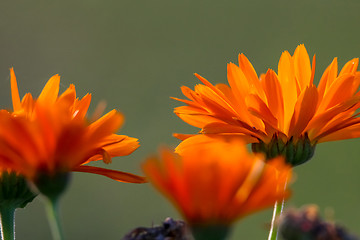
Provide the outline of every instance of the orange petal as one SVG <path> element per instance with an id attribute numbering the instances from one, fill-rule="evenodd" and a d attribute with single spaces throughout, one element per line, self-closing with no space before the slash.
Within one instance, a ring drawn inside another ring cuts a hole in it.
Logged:
<path id="1" fill-rule="evenodd" d="M 174 97 L 170 97 L 170 98 L 184 103 L 188 105 L 188 106 L 195 107 L 200 107 L 198 103 L 190 101 L 190 100 L 176 98 Z"/>
<path id="2" fill-rule="evenodd" d="M 252 91 L 256 92 L 262 99 L 264 97 L 264 93 L 262 90 L 259 79 L 257 75 L 255 70 L 250 62 L 247 57 L 243 54 L 239 54 L 238 58 L 239 64 L 239 66 L 242 71 L 247 78 L 250 83 L 251 91 Z"/>
<path id="3" fill-rule="evenodd" d="M 322 129 L 321 134 L 320 134 L 315 138 L 320 139 L 324 138 L 329 135 L 348 128 L 352 126 L 357 125 L 360 123 L 360 118 L 348 118 L 346 119 L 342 119 L 342 121 L 341 122 L 337 121 L 333 121 L 332 123 L 326 125 L 325 129 Z"/>
<path id="4" fill-rule="evenodd" d="M 312 72 L 311 73 L 311 68 L 309 56 L 304 45 L 300 44 L 296 49 L 293 56 L 294 60 L 294 68 L 296 79 L 297 80 L 301 90 L 305 89 L 310 84 Z"/>
<path id="5" fill-rule="evenodd" d="M 346 74 L 339 76 L 328 89 L 325 93 L 319 106 L 319 112 L 325 111 L 325 110 L 330 108 L 350 98 L 353 93 L 354 89 L 354 84 L 359 85 L 359 81 L 354 81 L 355 77 L 354 75 Z"/>
<path id="6" fill-rule="evenodd" d="M 55 103 L 55 102 L 58 97 L 60 80 L 60 76 L 56 74 L 57 75 L 55 75 L 49 79 L 38 98 L 38 101 L 43 103 L 47 105 Z"/>
<path id="7" fill-rule="evenodd" d="M 77 172 L 81 172 L 92 173 L 105 176 L 117 181 L 121 182 L 130 183 L 146 183 L 147 181 L 145 177 L 143 177 L 129 173 L 113 170 L 96 167 L 90 166 L 86 166 L 82 165 L 74 168 L 73 171 Z"/>
<path id="8" fill-rule="evenodd" d="M 75 103 L 74 110 L 75 110 L 74 114 L 75 114 L 74 118 L 78 118 L 81 119 L 85 118 L 86 115 L 90 104 L 91 102 L 91 94 L 87 94 L 79 101 L 75 101 Z"/>
<path id="9" fill-rule="evenodd" d="M 21 111 L 22 107 L 21 106 L 20 98 L 18 88 L 15 74 L 13 68 L 10 68 L 10 75 L 11 87 L 12 99 L 14 112 Z"/>
<path id="10" fill-rule="evenodd" d="M 201 98 L 206 107 L 213 115 L 222 116 L 222 117 L 230 119 L 235 116 L 238 116 L 237 112 L 234 110 L 232 106 L 230 106 L 228 101 L 224 97 L 223 93 L 219 90 L 215 93 L 212 89 L 206 86 L 202 85 L 198 85 L 196 86 L 196 90 L 200 95 L 201 93 Z M 219 92 L 222 96 L 218 95 L 218 93 L 216 93 Z"/>
<path id="11" fill-rule="evenodd" d="M 297 83 L 294 72 L 294 67 L 292 62 L 292 58 L 289 52 L 285 51 L 281 56 L 279 61 L 278 68 L 278 79 L 282 89 L 284 105 L 284 131 L 288 131 L 289 126 L 294 109 L 297 99 L 298 94 L 297 89 Z"/>
<path id="12" fill-rule="evenodd" d="M 276 74 L 273 70 L 269 69 L 264 77 L 263 84 L 264 90 L 266 94 L 268 105 L 268 107 L 273 116 L 277 116 L 276 117 L 279 122 L 279 128 L 283 130 L 284 128 L 284 103 L 282 91 L 281 87 Z"/>
<path id="13" fill-rule="evenodd" d="M 25 113 L 30 114 L 33 112 L 35 104 L 35 102 L 31 94 L 30 93 L 26 93 L 28 94 L 25 94 L 21 102 L 21 105 L 25 112 Z"/>
<path id="14" fill-rule="evenodd" d="M 256 116 L 264 122 L 266 122 L 274 128 L 278 128 L 278 123 L 277 119 L 272 113 L 269 109 L 267 105 L 261 100 L 259 96 L 255 95 L 249 95 L 247 99 L 247 105 L 249 106 L 248 111 L 254 115 L 255 116 Z"/>
<path id="15" fill-rule="evenodd" d="M 181 90 L 182 92 L 184 96 L 185 96 L 189 99 L 193 101 L 197 101 L 197 100 L 199 97 L 198 98 L 197 93 L 192 90 L 189 87 L 183 86 L 182 85 Z"/>
<path id="16" fill-rule="evenodd" d="M 355 73 L 357 70 L 359 62 L 359 59 L 357 58 L 355 58 L 351 60 L 346 63 L 342 69 L 339 75 L 341 75 L 347 73 L 355 74 Z"/>
<path id="17" fill-rule="evenodd" d="M 183 141 L 188 138 L 195 136 L 197 135 L 195 134 L 185 134 L 173 133 L 173 136 L 178 139 L 182 141 Z"/>
<path id="18" fill-rule="evenodd" d="M 334 141 L 349 139 L 355 138 L 359 138 L 360 136 L 360 123 L 353 125 L 342 129 L 335 132 L 329 134 L 319 139 L 319 143 L 323 142 Z"/>
<path id="19" fill-rule="evenodd" d="M 327 110 L 326 111 L 316 115 L 309 123 L 305 131 L 310 133 L 309 134 L 310 139 L 312 139 L 316 136 L 317 136 L 320 130 L 324 127 L 324 123 L 327 123 L 340 114 L 344 112 L 352 111 L 357 108 L 354 105 L 360 101 L 360 96 L 355 96 L 346 101 L 331 108 Z"/>
<path id="20" fill-rule="evenodd" d="M 174 111 L 177 116 L 187 123 L 196 127 L 202 128 L 204 125 L 210 122 L 215 122 L 220 120 L 218 119 L 217 119 L 210 115 L 210 113 L 205 111 L 204 109 L 195 108 L 188 106 L 182 106 L 181 107 L 177 107 Z"/>
<path id="21" fill-rule="evenodd" d="M 291 120 L 289 131 L 289 137 L 292 136 L 297 137 L 302 134 L 303 130 L 305 129 L 309 122 L 313 117 L 315 113 L 317 107 L 317 103 L 318 97 L 317 88 L 313 85 L 311 86 L 306 88 L 303 92 L 299 97 L 295 107 L 294 113 Z"/>
<path id="22" fill-rule="evenodd" d="M 206 146 L 213 143 L 213 142 L 218 140 L 225 141 L 234 139 L 242 141 L 248 143 L 257 141 L 257 139 L 240 133 L 236 134 L 237 133 L 233 133 L 228 135 L 212 134 L 205 134 L 195 135 L 186 139 L 179 144 L 175 149 L 175 153 L 177 153 L 180 155 L 189 148 L 189 149 L 194 148 L 194 145 L 199 146 Z"/>
<path id="23" fill-rule="evenodd" d="M 73 105 L 75 101 L 76 97 L 76 95 L 75 86 L 71 84 L 69 88 L 62 93 L 57 100 L 56 103 L 57 104 L 61 105 L 67 109 L 70 109 Z"/>
<path id="24" fill-rule="evenodd" d="M 226 99 L 221 91 L 211 84 L 211 83 L 201 76 L 195 73 L 194 75 L 206 86 L 211 89 L 214 93 L 218 95 L 218 97 L 222 99 L 224 102 L 224 104 L 228 105 L 226 101 Z"/>
<path id="25" fill-rule="evenodd" d="M 250 135 L 248 136 L 261 139 L 262 138 L 262 134 L 258 131 L 254 129 L 253 130 L 255 131 L 251 131 L 248 129 L 240 126 L 232 125 L 225 123 L 216 122 L 214 123 L 210 123 L 204 126 L 204 127 L 201 132 L 201 133 L 206 134 L 234 134 L 234 135 L 238 133 L 246 135 Z"/>
<path id="26" fill-rule="evenodd" d="M 214 141 L 211 137 L 204 135 L 200 134 L 202 135 L 196 135 L 192 137 L 188 138 L 180 143 L 175 149 L 175 153 L 181 154 L 188 148 L 192 149 L 195 144 L 206 144 L 210 143 Z"/>
<path id="27" fill-rule="evenodd" d="M 338 65 L 337 58 L 334 58 L 331 64 L 327 67 L 322 76 L 320 80 L 318 88 L 319 96 L 319 101 L 321 101 L 325 93 L 330 86 L 337 77 L 338 69 Z"/>
<path id="28" fill-rule="evenodd" d="M 104 142 L 105 146 L 103 147 L 112 157 L 119 156 L 125 156 L 130 154 L 136 150 L 140 145 L 138 139 L 124 135 L 118 135 L 114 134 L 109 137 L 109 140 L 105 138 Z M 107 143 L 108 140 L 111 143 Z"/>
<path id="29" fill-rule="evenodd" d="M 112 110 L 96 121 L 89 125 L 89 133 L 92 139 L 93 138 L 96 143 L 100 139 L 114 132 L 118 129 L 119 129 L 122 124 L 124 120 L 124 118 L 122 114 L 115 110 Z"/>

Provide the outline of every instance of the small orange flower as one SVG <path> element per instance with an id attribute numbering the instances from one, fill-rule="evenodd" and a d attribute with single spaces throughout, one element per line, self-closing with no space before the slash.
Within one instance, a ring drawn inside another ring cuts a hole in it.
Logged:
<path id="1" fill-rule="evenodd" d="M 357 70 L 359 60 L 356 58 L 346 63 L 338 74 L 338 66 L 336 57 L 325 71 L 317 88 L 313 83 L 315 71 L 315 55 L 311 66 L 309 57 L 304 45 L 298 45 L 293 56 L 286 51 L 282 54 L 279 62 L 277 75 L 271 68 L 259 78 L 250 62 L 243 54 L 239 54 L 239 66 L 232 63 L 228 64 L 227 78 L 230 86 L 223 84 L 212 85 L 207 80 L 196 74 L 203 84 L 196 85 L 194 91 L 186 87 L 182 87 L 182 92 L 189 100 L 175 99 L 184 102 L 187 106 L 176 107 L 175 113 L 184 121 L 194 126 L 201 128 L 201 133 L 227 136 L 232 135 L 239 136 L 249 143 L 262 143 L 269 144 L 273 141 L 282 140 L 281 145 L 285 145 L 290 141 L 295 144 L 299 141 L 306 141 L 313 147 L 316 143 L 360 137 L 360 119 L 356 111 L 360 108 L 360 94 L 358 90 L 360 83 L 360 74 Z M 182 140 L 192 135 L 177 135 Z"/>
<path id="2" fill-rule="evenodd" d="M 237 140 L 221 141 L 205 136 L 201 136 L 207 144 L 187 145 L 179 155 L 173 153 L 169 150 L 162 150 L 160 159 L 154 157 L 147 159 L 143 166 L 144 171 L 150 182 L 172 201 L 186 219 L 190 225 L 227 226 L 239 218 L 273 205 L 277 201 L 289 197 L 290 193 L 286 186 L 287 181 L 291 175 L 291 168 L 284 164 L 282 156 L 272 161 L 265 163 L 263 154 L 253 154 L 248 152 L 244 143 Z"/>
<path id="3" fill-rule="evenodd" d="M 13 106 L 14 110 L 11 112 L 0 110 L 0 161 L 2 165 L 10 168 L 32 180 L 43 174 L 49 176 L 74 171 L 94 173 L 106 176 L 119 181 L 126 182 L 140 183 L 145 182 L 145 178 L 128 173 L 90 166 L 83 166 L 88 162 L 102 159 L 106 163 L 111 163 L 111 157 L 128 155 L 139 147 L 137 139 L 115 133 L 123 123 L 123 116 L 114 109 L 95 121 L 91 122 L 85 117 L 91 100 L 91 95 L 87 94 L 80 101 L 76 96 L 75 86 L 71 85 L 65 92 L 58 96 L 60 79 L 58 75 L 53 76 L 47 83 L 36 101 L 29 92 L 20 100 L 16 79 L 13 69 L 10 69 Z"/>

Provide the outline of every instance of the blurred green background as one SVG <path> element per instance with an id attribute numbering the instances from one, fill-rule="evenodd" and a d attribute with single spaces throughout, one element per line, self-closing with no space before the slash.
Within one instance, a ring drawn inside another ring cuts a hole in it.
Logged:
<path id="1" fill-rule="evenodd" d="M 317 54 L 317 79 L 336 55 L 341 66 L 347 61 L 360 55 L 360 0 L 311 0 L 293 1 L 285 0 L 263 1 L 145 0 L 121 0 L 115 1 L 85 0 L 13 1 L 1 0 L 0 5 L 0 84 L 1 108 L 11 108 L 9 68 L 13 66 L 18 79 L 21 96 L 30 91 L 36 96 L 50 77 L 57 73 L 61 75 L 61 90 L 65 90 L 70 83 L 75 83 L 79 97 L 89 92 L 93 93 L 92 110 L 101 101 L 107 101 L 107 112 L 115 107 L 125 114 L 126 122 L 120 133 L 139 138 L 141 147 L 130 156 L 114 159 L 111 168 L 141 174 L 140 165 L 146 156 L 156 152 L 159 145 L 177 146 L 178 141 L 172 137 L 172 132 L 193 133 L 197 130 L 178 119 L 173 113 L 173 108 L 182 104 L 168 98 L 172 96 L 181 97 L 180 86 L 185 85 L 192 87 L 199 82 L 192 74 L 197 72 L 213 83 L 226 82 L 226 64 L 231 61 L 237 63 L 237 55 L 244 52 L 259 73 L 265 72 L 269 66 L 275 70 L 282 51 L 289 50 L 292 54 L 298 44 L 304 43 L 310 55 Z M 108 239 L 120 239 L 125 233 L 138 226 L 149 226 L 160 223 L 166 216 L 179 217 L 173 207 L 148 184 L 140 185 L 117 183 L 101 176 L 75 172 L 72 183 L 62 200 L 62 219 L 67 240 Z M 360 235 L 359 217 L 360 213 L 360 140 L 349 140 L 339 142 L 319 144 L 312 161 L 296 169 L 297 180 L 293 185 L 293 196 L 287 206 L 300 206 L 311 203 L 318 204 L 322 213 L 327 212 L 329 217 L 346 226 L 351 231 Z M 24 210 L 16 211 L 16 239 L 51 239 L 49 229 L 41 200 L 37 199 Z M 251 216 L 236 223 L 231 239 L 266 239 L 272 211 L 268 210 Z"/>

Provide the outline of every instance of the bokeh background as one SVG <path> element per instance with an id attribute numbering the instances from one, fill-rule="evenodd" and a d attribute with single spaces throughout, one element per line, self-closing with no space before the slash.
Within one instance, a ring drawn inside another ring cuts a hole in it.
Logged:
<path id="1" fill-rule="evenodd" d="M 192 87 L 199 82 L 192 74 L 196 71 L 213 83 L 226 82 L 226 64 L 231 61 L 237 63 L 238 53 L 245 53 L 259 74 L 270 68 L 277 69 L 277 64 L 282 51 L 289 50 L 292 54 L 298 44 L 304 43 L 310 55 L 317 54 L 316 79 L 336 55 L 341 66 L 347 61 L 360 55 L 360 0 L 304 0 L 300 1 L 276 0 L 231 1 L 191 0 L 73 0 L 13 1 L 1 0 L 0 7 L 0 108 L 11 108 L 9 68 L 14 67 L 18 79 L 21 96 L 30 91 L 36 96 L 50 77 L 57 73 L 61 75 L 61 90 L 65 90 L 70 83 L 74 83 L 80 97 L 89 92 L 93 93 L 92 110 L 101 101 L 107 101 L 107 111 L 116 108 L 125 114 L 126 122 L 120 133 L 139 138 L 141 147 L 130 156 L 114 159 L 112 164 L 106 167 L 141 174 L 140 163 L 150 154 L 155 153 L 160 145 L 176 146 L 179 142 L 171 136 L 173 132 L 193 133 L 197 130 L 178 119 L 173 113 L 173 108 L 182 104 L 168 98 L 172 96 L 181 97 L 180 86 L 185 85 Z M 127 232 L 136 227 L 158 224 L 168 216 L 180 218 L 172 206 L 148 184 L 140 185 L 117 183 L 101 176 L 75 172 L 70 186 L 62 200 L 62 219 L 67 240 L 120 239 Z M 318 204 L 321 212 L 329 218 L 338 221 L 354 233 L 360 235 L 359 219 L 360 215 L 360 140 L 349 140 L 318 145 L 315 156 L 310 162 L 296 169 L 297 180 L 293 185 L 293 196 L 286 206 L 300 206 L 312 203 Z M 51 238 L 43 206 L 39 198 L 25 208 L 16 212 L 16 239 L 47 240 Z M 248 217 L 236 223 L 230 239 L 266 239 L 272 211 L 268 210 Z"/>

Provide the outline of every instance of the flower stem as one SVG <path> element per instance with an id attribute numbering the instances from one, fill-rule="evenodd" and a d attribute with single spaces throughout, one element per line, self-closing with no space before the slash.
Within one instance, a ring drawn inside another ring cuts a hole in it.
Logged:
<path id="1" fill-rule="evenodd" d="M 273 214 L 271 223 L 271 227 L 269 235 L 268 240 L 277 240 L 278 234 L 278 227 L 276 223 L 276 221 L 281 214 L 283 210 L 285 202 L 284 198 L 280 203 L 279 201 L 275 202 Z"/>
<path id="2" fill-rule="evenodd" d="M 47 199 L 46 203 L 46 207 L 48 218 L 49 223 L 53 238 L 53 240 L 62 240 L 64 239 L 61 226 L 59 215 L 58 201 L 55 199 Z"/>
<path id="3" fill-rule="evenodd" d="M 14 240 L 15 238 L 14 221 L 15 221 L 14 217 L 15 212 L 15 208 L 13 207 L 3 207 L 0 209 L 1 223 L 1 239 L 4 240 Z"/>

